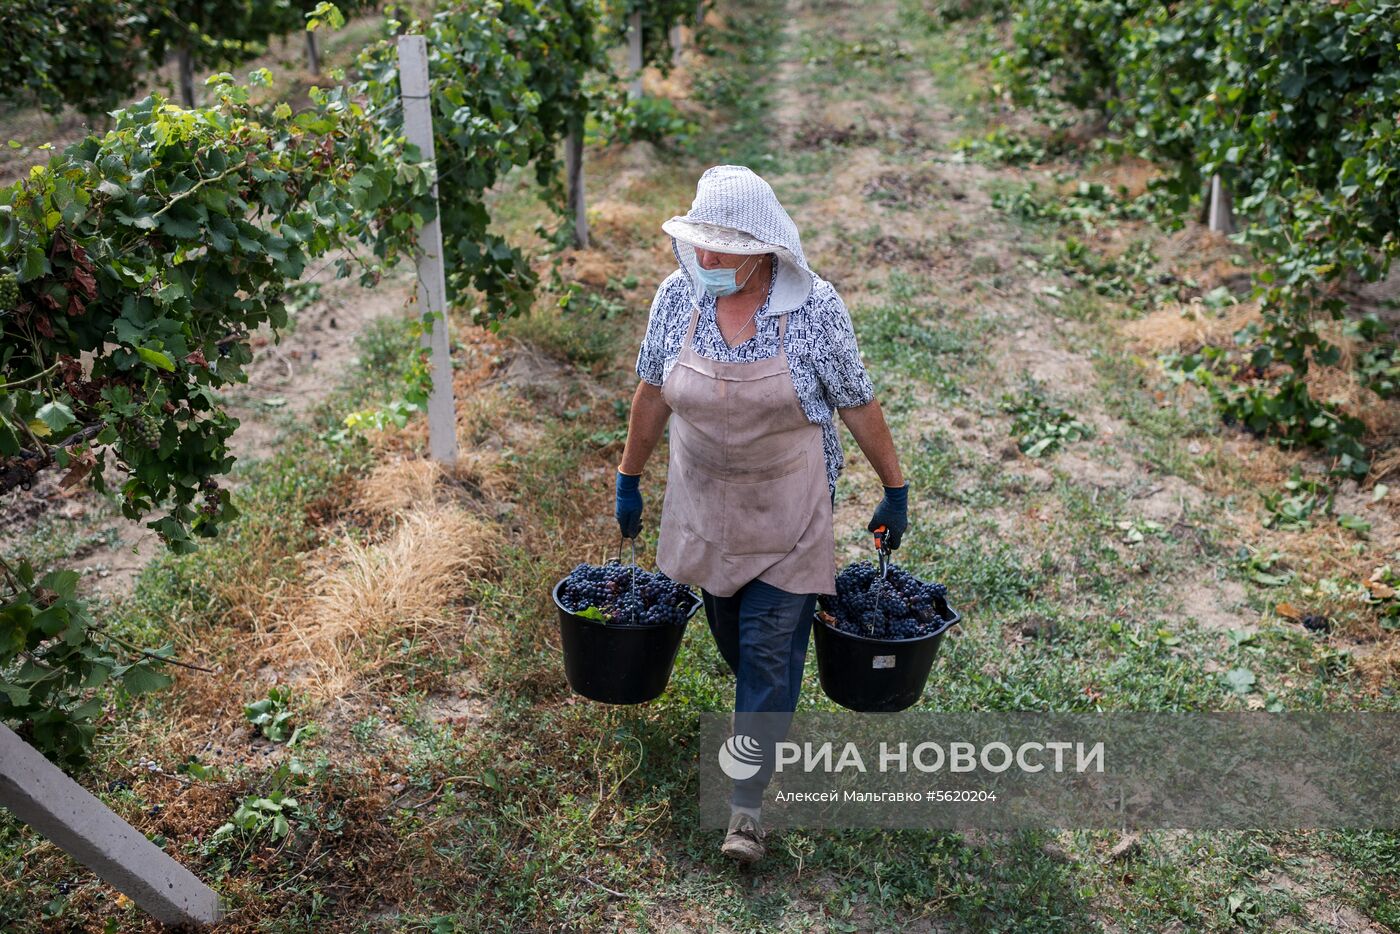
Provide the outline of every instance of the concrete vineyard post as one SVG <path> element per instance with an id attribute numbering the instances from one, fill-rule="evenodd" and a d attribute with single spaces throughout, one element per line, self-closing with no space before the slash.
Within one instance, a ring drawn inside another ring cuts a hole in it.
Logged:
<path id="1" fill-rule="evenodd" d="M 218 922 L 223 911 L 217 894 L 189 871 L 60 770 L 8 728 L 0 724 L 0 803 L 16 816 L 125 895 L 160 923 L 172 925 L 206 925 Z"/>
<path id="2" fill-rule="evenodd" d="M 683 41 L 680 23 L 678 21 L 673 23 L 670 29 L 670 40 L 672 48 L 672 61 L 673 65 L 679 65 L 683 47 Z"/>
<path id="3" fill-rule="evenodd" d="M 1231 198 L 1228 188 L 1218 174 L 1211 177 L 1210 198 L 1208 223 L 1210 231 L 1228 234 L 1235 232 Z"/>
<path id="4" fill-rule="evenodd" d="M 440 212 L 420 232 L 417 256 L 418 298 L 422 314 L 439 313 L 429 331 L 423 335 L 422 346 L 431 349 L 432 385 L 428 401 L 429 443 L 431 457 L 443 465 L 454 465 L 457 457 L 456 424 L 452 382 L 452 371 L 445 308 L 445 280 Z M 398 38 L 399 67 L 405 134 L 408 141 L 417 145 L 424 160 L 435 162 L 426 42 L 422 35 L 403 35 Z M 436 204 L 439 188 L 434 181 L 431 194 Z"/>
<path id="5" fill-rule="evenodd" d="M 633 77 L 629 89 L 629 99 L 639 99 L 643 95 L 642 82 L 643 54 L 642 19 L 641 11 L 637 10 L 632 13 L 629 20 L 628 37 L 629 46 L 628 65 Z"/>
<path id="6" fill-rule="evenodd" d="M 582 249 L 588 248 L 588 230 L 584 189 L 583 156 L 584 117 L 580 114 L 573 117 L 570 122 L 569 131 L 565 141 L 566 167 L 568 194 L 568 207 L 574 219 L 575 246 Z"/>
<path id="7" fill-rule="evenodd" d="M 314 75 L 319 75 L 319 54 L 317 44 L 317 40 L 314 32 L 307 30 L 305 33 L 307 60 L 307 66 L 310 73 Z"/>
<path id="8" fill-rule="evenodd" d="M 195 103 L 192 52 L 188 46 L 181 46 L 177 51 L 178 75 L 179 90 L 183 105 L 189 109 L 194 109 Z"/>

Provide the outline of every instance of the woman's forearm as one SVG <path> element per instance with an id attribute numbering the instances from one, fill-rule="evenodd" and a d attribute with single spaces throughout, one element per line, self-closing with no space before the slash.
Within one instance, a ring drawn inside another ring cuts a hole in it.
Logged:
<path id="1" fill-rule="evenodd" d="M 847 426 L 884 486 L 899 487 L 905 483 L 891 435 L 877 399 L 861 406 L 837 409 L 843 422 Z"/>
<path id="2" fill-rule="evenodd" d="M 660 439 L 671 411 L 664 399 L 660 388 L 640 379 L 630 410 L 628 434 L 620 467 L 622 473 L 637 475 L 642 473 L 645 465 Z"/>

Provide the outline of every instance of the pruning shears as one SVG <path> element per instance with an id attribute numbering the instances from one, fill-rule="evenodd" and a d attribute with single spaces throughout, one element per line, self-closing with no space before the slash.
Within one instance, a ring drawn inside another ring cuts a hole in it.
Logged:
<path id="1" fill-rule="evenodd" d="M 890 549 L 887 544 L 888 528 L 882 524 L 877 526 L 873 533 L 875 546 L 878 556 L 881 580 L 886 579 L 889 566 Z"/>
<path id="2" fill-rule="evenodd" d="M 877 598 L 877 608 L 881 607 L 885 589 L 884 585 L 888 573 L 890 549 L 887 544 L 888 528 L 882 524 L 873 531 L 875 546 L 877 551 L 880 571 L 880 585 L 876 586 Z"/>

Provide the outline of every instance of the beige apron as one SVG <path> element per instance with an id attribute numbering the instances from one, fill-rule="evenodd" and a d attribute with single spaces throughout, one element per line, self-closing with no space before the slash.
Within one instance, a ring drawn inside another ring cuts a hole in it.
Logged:
<path id="1" fill-rule="evenodd" d="M 791 377 L 784 342 L 788 313 L 781 314 L 778 353 L 773 357 L 743 364 L 708 360 L 692 349 L 700 309 L 693 302 L 690 322 L 677 359 L 663 383 L 662 394 L 674 416 L 670 421 L 669 462 L 656 557 L 657 568 L 674 580 L 701 587 L 717 596 L 730 596 L 754 578 L 791 593 L 835 594 L 835 554 L 832 508 L 826 476 L 821 425 L 807 420 Z"/>

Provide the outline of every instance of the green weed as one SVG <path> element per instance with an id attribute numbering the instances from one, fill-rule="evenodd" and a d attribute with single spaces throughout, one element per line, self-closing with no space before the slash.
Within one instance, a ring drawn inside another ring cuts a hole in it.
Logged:
<path id="1" fill-rule="evenodd" d="M 1019 449 L 1029 457 L 1039 457 L 1060 449 L 1069 443 L 1094 436 L 1092 427 L 1080 421 L 1065 409 L 1048 403 L 1038 395 L 1027 390 L 1018 395 L 1007 393 L 1002 394 L 1001 409 L 1013 416 L 1011 432 L 1017 439 Z"/>

